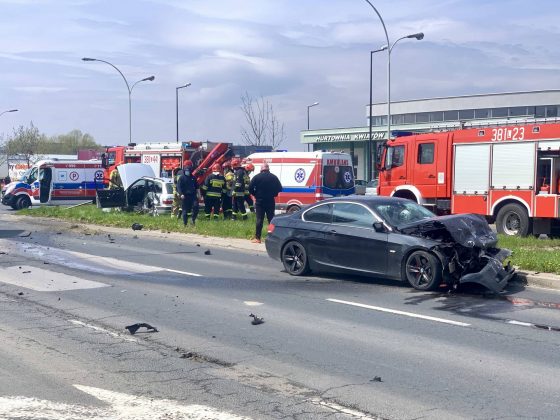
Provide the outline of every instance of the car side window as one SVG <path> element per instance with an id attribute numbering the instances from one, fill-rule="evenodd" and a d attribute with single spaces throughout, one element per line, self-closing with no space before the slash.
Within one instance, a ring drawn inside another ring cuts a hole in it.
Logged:
<path id="1" fill-rule="evenodd" d="M 155 182 L 154 181 L 153 190 L 156 194 L 161 194 L 163 192 L 162 187 L 162 183 L 160 182 Z"/>
<path id="2" fill-rule="evenodd" d="M 375 220 L 371 212 L 361 205 L 353 203 L 334 203 L 333 210 L 333 223 L 361 227 L 372 228 Z"/>
<path id="3" fill-rule="evenodd" d="M 332 204 L 323 204 L 325 205 L 320 205 L 309 210 L 305 212 L 304 216 L 304 220 L 309 222 L 326 223 L 331 223 L 332 219 Z"/>

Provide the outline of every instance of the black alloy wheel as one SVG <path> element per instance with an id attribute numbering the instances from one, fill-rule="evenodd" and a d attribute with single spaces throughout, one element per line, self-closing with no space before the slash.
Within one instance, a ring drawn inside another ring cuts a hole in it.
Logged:
<path id="1" fill-rule="evenodd" d="M 427 251 L 419 250 L 411 253 L 406 260 L 405 266 L 404 268 L 406 279 L 414 289 L 425 291 L 433 290 L 439 286 L 441 282 L 442 276 L 441 264 L 437 257 Z"/>
<path id="2" fill-rule="evenodd" d="M 296 241 L 290 241 L 282 249 L 281 257 L 284 267 L 289 274 L 295 276 L 300 276 L 309 272 L 309 267 L 306 250 L 302 244 Z"/>

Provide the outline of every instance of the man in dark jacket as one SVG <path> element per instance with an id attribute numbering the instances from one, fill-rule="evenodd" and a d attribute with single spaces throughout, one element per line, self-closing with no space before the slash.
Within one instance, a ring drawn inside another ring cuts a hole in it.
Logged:
<path id="1" fill-rule="evenodd" d="M 274 174 L 270 173 L 268 163 L 264 162 L 261 168 L 261 172 L 253 177 L 249 186 L 249 193 L 255 197 L 256 229 L 255 238 L 251 241 L 254 243 L 261 243 L 261 236 L 265 213 L 269 224 L 274 217 L 275 207 L 275 198 L 282 190 L 282 186 L 279 180 Z"/>
<path id="2" fill-rule="evenodd" d="M 177 192 L 182 201 L 182 217 L 184 225 L 187 226 L 189 217 L 190 219 L 191 217 L 193 226 L 195 225 L 196 215 L 193 211 L 198 194 L 197 195 L 198 185 L 196 179 L 192 174 L 192 161 L 185 161 L 184 165 L 184 169 L 177 182 Z"/>

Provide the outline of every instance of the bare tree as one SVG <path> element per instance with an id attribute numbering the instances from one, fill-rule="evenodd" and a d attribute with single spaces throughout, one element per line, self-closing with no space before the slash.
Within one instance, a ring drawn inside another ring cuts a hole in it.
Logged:
<path id="1" fill-rule="evenodd" d="M 284 124 L 279 122 L 277 118 L 272 105 L 263 97 L 255 99 L 246 91 L 241 98 L 242 102 L 241 109 L 245 117 L 248 128 L 242 127 L 241 132 L 242 139 L 247 145 L 260 146 L 268 145 L 275 149 L 285 140 Z"/>

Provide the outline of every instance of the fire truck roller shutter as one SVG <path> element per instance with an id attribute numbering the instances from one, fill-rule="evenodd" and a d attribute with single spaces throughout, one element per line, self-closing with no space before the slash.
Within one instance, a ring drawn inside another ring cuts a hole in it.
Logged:
<path id="1" fill-rule="evenodd" d="M 535 168 L 535 143 L 531 142 L 525 143 L 510 143 L 492 144 L 492 175 L 491 186 L 493 189 L 518 190 L 528 190 L 534 188 Z"/>
<path id="2" fill-rule="evenodd" d="M 460 144 L 455 146 L 455 150 L 454 157 L 455 161 L 454 168 L 453 194 L 487 194 L 489 190 L 490 152 L 490 144 Z"/>

